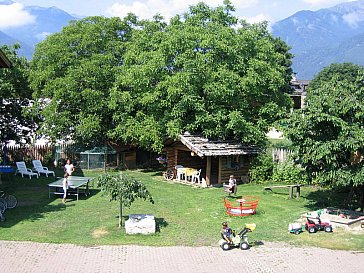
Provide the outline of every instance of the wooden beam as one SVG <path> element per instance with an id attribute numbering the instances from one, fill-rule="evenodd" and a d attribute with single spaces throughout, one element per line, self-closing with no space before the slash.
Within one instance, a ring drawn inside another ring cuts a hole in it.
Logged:
<path id="1" fill-rule="evenodd" d="M 207 158 L 206 174 L 206 182 L 207 186 L 210 186 L 211 184 L 211 158 L 209 155 Z"/>
<path id="2" fill-rule="evenodd" d="M 222 182 L 222 156 L 219 156 L 218 175 L 218 184 L 221 184 Z"/>
<path id="3" fill-rule="evenodd" d="M 174 166 L 178 165 L 178 149 L 174 149 L 175 152 L 174 157 Z"/>

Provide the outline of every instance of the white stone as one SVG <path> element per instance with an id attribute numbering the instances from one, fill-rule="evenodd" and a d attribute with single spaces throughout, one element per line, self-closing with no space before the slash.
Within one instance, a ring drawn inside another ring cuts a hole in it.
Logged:
<path id="1" fill-rule="evenodd" d="M 125 223 L 125 229 L 127 234 L 151 234 L 155 233 L 156 227 L 155 218 L 154 220 L 154 215 L 146 214 L 131 214 L 130 216 L 129 214 L 129 218 Z"/>

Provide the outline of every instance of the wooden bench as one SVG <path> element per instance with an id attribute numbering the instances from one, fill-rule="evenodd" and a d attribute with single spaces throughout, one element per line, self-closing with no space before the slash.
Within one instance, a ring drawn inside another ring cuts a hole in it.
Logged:
<path id="1" fill-rule="evenodd" d="M 271 192 L 273 188 L 289 188 L 289 198 L 293 198 L 294 189 L 296 189 L 296 198 L 298 198 L 300 197 L 301 187 L 305 185 L 303 184 L 295 184 L 293 185 L 280 185 L 265 187 L 264 190 L 265 193 L 270 191 Z"/>
<path id="2" fill-rule="evenodd" d="M 227 214 L 233 216 L 247 216 L 252 215 L 256 213 L 256 209 L 258 205 L 259 200 L 257 196 L 243 196 L 239 198 L 230 199 L 229 197 L 225 197 L 224 199 L 224 203 L 226 211 Z"/>

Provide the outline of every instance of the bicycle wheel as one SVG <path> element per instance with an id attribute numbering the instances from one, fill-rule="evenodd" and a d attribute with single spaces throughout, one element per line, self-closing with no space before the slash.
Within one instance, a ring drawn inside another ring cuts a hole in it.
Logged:
<path id="1" fill-rule="evenodd" d="M 11 208 L 9 209 L 15 208 L 17 204 L 17 200 L 15 196 L 13 195 L 7 195 L 5 198 L 5 200 L 7 204 L 7 208 Z"/>
<path id="2" fill-rule="evenodd" d="M 6 199 L 0 198 L 0 212 L 3 214 L 7 208 L 7 202 L 4 200 Z"/>
<path id="3" fill-rule="evenodd" d="M 174 176 L 174 171 L 172 169 L 168 169 L 164 174 L 164 178 L 168 180 L 173 180 Z"/>

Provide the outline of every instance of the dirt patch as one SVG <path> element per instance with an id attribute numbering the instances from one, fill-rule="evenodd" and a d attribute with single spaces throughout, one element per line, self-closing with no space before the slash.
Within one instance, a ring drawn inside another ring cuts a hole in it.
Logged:
<path id="1" fill-rule="evenodd" d="M 100 238 L 110 233 L 105 229 L 107 228 L 103 227 L 100 227 L 102 228 L 95 229 L 92 233 L 92 237 L 95 238 Z"/>

